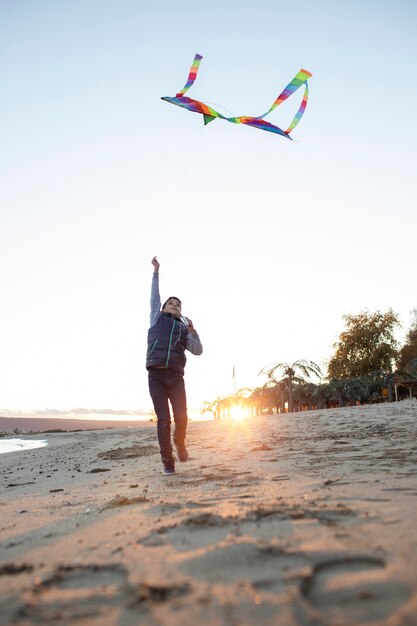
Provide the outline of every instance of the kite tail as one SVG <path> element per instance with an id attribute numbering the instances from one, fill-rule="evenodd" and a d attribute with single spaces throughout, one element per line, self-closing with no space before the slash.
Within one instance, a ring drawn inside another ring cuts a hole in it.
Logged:
<path id="1" fill-rule="evenodd" d="M 301 119 L 305 111 L 308 99 L 309 87 L 308 89 L 308 84 L 306 81 L 305 85 L 305 89 L 303 99 L 299 108 L 291 123 L 288 128 L 285 132 L 288 134 L 295 128 Z"/>
<path id="2" fill-rule="evenodd" d="M 268 111 L 264 114 L 258 117 L 257 119 L 262 119 L 265 117 L 278 106 L 295 92 L 302 85 L 307 82 L 307 81 L 312 75 L 308 70 L 301 69 L 289 84 L 285 88 L 277 98 Z M 301 112 L 300 119 L 302 114 L 304 111 Z"/>
<path id="3" fill-rule="evenodd" d="M 176 94 L 176 97 L 182 97 L 188 90 L 193 84 L 197 76 L 198 71 L 201 60 L 203 57 L 197 53 L 194 58 L 192 65 L 190 69 L 188 78 L 186 84 L 180 92 Z"/>

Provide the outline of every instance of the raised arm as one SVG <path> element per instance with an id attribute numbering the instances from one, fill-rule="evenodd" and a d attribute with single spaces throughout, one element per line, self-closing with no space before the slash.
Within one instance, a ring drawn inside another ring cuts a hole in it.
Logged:
<path id="1" fill-rule="evenodd" d="M 159 290 L 159 271 L 160 265 L 155 256 L 151 261 L 154 269 L 152 280 L 150 307 L 151 305 L 150 320 L 150 325 L 152 326 L 156 323 L 160 310 L 161 306 L 161 302 Z"/>

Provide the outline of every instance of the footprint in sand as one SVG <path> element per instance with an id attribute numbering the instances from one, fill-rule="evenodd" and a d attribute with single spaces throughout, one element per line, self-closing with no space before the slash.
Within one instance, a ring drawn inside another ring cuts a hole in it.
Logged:
<path id="1" fill-rule="evenodd" d="M 194 578 L 207 581 L 211 583 L 232 584 L 244 581 L 249 583 L 256 589 L 263 589 L 271 593 L 282 593 L 289 585 L 293 585 L 293 576 L 308 564 L 307 559 L 301 554 L 289 552 L 274 545 L 269 545 L 254 543 L 234 543 L 211 550 L 205 554 L 185 561 L 180 566 L 181 571 Z"/>
<path id="2" fill-rule="evenodd" d="M 137 542 L 147 547 L 152 547 L 170 544 L 179 552 L 194 550 L 216 544 L 225 539 L 229 533 L 233 532 L 236 528 L 233 518 L 229 517 L 224 517 L 207 512 L 203 512 L 188 517 L 181 522 L 172 526 L 162 527 L 157 531 Z"/>
<path id="3" fill-rule="evenodd" d="M 378 620 L 386 620 L 408 600 L 408 593 L 403 584 L 387 579 L 385 569 L 385 562 L 381 559 L 364 556 L 354 556 L 324 562 L 315 566 L 310 576 L 304 579 L 301 585 L 301 593 L 314 608 L 332 621 L 343 618 L 343 624 L 361 625 Z"/>
<path id="4" fill-rule="evenodd" d="M 142 583 L 137 590 L 134 591 L 133 600 L 129 603 L 130 608 L 134 608 L 139 604 L 143 604 L 148 605 L 164 603 L 173 599 L 188 595 L 191 591 L 191 585 L 187 582 L 180 582 L 182 583 L 166 584 L 160 583 L 158 584 Z"/>
<path id="5" fill-rule="evenodd" d="M 101 566 L 93 564 L 84 566 L 59 566 L 51 576 L 43 581 L 37 580 L 31 594 L 29 601 L 20 608 L 14 618 L 14 623 L 37 623 L 41 624 L 54 623 L 66 623 L 83 619 L 94 620 L 88 623 L 99 623 L 104 619 L 108 620 L 112 614 L 117 615 L 120 609 L 121 600 L 128 594 L 127 577 L 127 571 L 123 566 L 110 564 Z"/>
<path id="6" fill-rule="evenodd" d="M 32 572 L 34 568 L 32 565 L 24 563 L 20 564 L 10 563 L 6 563 L 0 566 L 0 576 L 6 576 L 15 575 L 26 572 Z"/>
<path id="7" fill-rule="evenodd" d="M 158 448 L 154 445 L 134 445 L 129 447 L 112 449 L 101 453 L 97 454 L 97 458 L 108 460 L 120 460 L 133 459 L 147 456 L 151 456 L 158 453 Z"/>

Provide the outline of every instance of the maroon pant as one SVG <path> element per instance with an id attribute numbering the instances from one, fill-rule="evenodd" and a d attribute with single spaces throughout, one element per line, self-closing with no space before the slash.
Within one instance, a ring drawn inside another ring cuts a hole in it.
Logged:
<path id="1" fill-rule="evenodd" d="M 150 368 L 148 374 L 149 388 L 154 407 L 155 412 L 157 416 L 157 433 L 161 457 L 163 462 L 168 461 L 174 462 L 171 440 L 171 417 L 170 404 L 171 406 L 175 425 L 174 436 L 174 442 L 184 446 L 188 421 L 186 395 L 183 375 L 170 368 Z"/>

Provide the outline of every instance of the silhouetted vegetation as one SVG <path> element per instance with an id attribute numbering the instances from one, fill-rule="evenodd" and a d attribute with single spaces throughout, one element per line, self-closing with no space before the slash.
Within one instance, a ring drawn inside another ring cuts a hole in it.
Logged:
<path id="1" fill-rule="evenodd" d="M 378 312 L 374 313 L 362 312 L 356 315 L 344 315 L 345 327 L 339 337 L 338 342 L 334 345 L 335 351 L 329 362 L 326 375 L 322 373 L 319 366 L 312 361 L 302 359 L 290 364 L 282 362 L 263 367 L 258 375 L 267 377 L 264 385 L 253 389 L 241 389 L 232 395 L 218 398 L 212 402 L 206 402 L 203 411 L 213 413 L 215 419 L 233 417 L 233 413 L 247 416 L 346 406 L 379 402 L 391 401 L 417 395 L 417 308 L 413 313 L 414 317 L 403 346 L 399 346 L 394 336 L 394 332 L 399 323 L 398 317 L 391 309 L 385 313 Z M 315 376 L 319 382 L 311 382 L 310 376 Z"/>
<path id="2" fill-rule="evenodd" d="M 382 370 L 391 373 L 393 365 L 398 357 L 398 344 L 394 337 L 394 332 L 399 323 L 398 317 L 391 309 L 385 313 L 378 312 L 372 313 L 362 312 L 356 315 L 344 315 L 345 329 L 339 336 L 338 342 L 334 346 L 336 351 L 329 361 L 328 372 L 328 378 L 342 379 L 366 376 L 373 372 Z"/>

